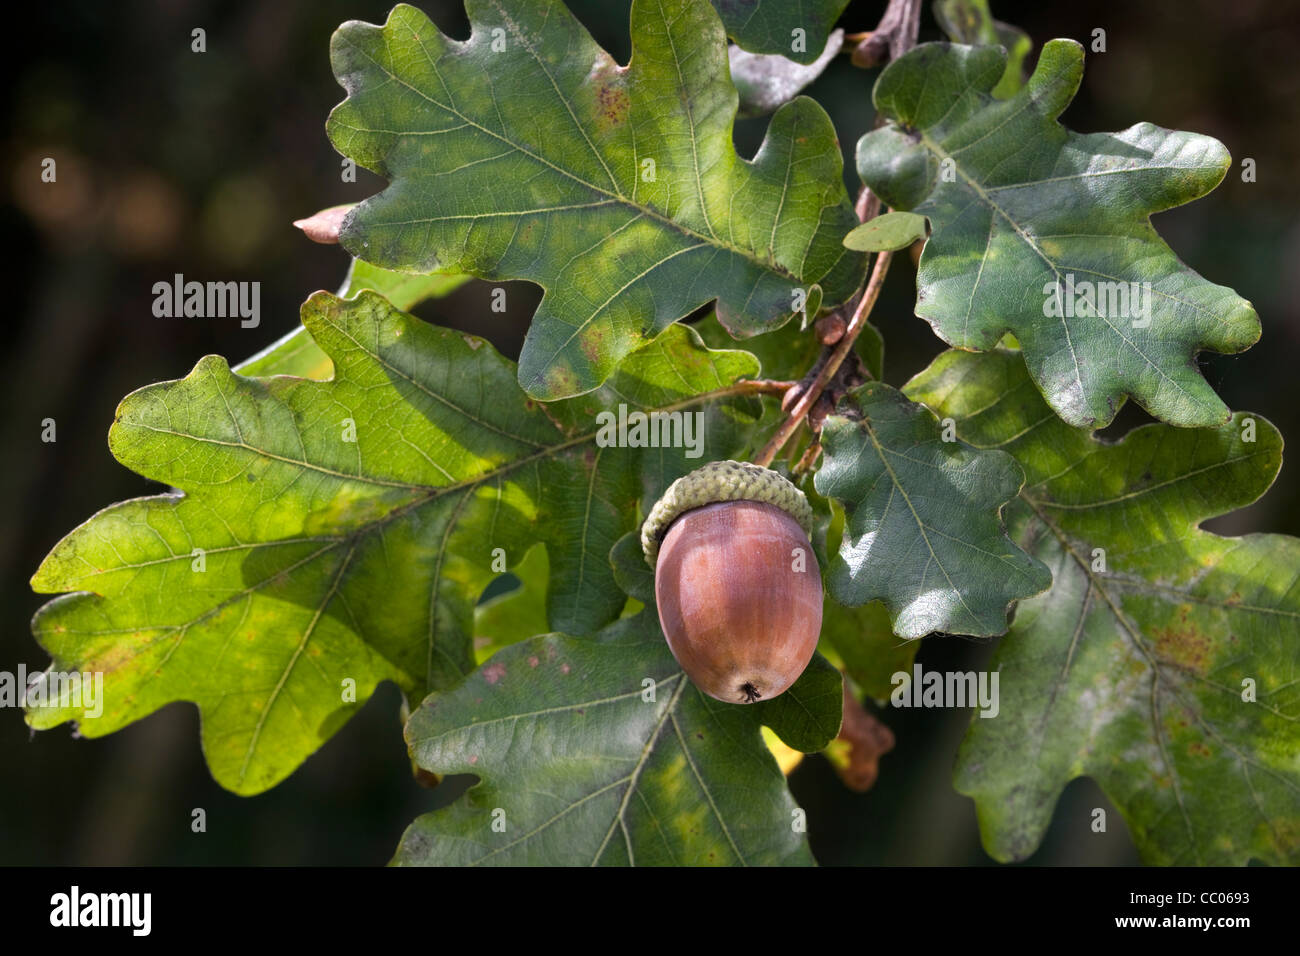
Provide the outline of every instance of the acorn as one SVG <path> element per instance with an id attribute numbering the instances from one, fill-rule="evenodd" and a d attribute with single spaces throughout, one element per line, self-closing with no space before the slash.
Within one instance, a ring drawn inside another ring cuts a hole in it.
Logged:
<path id="1" fill-rule="evenodd" d="M 655 574 L 655 591 L 661 628 L 678 663 L 699 690 L 723 702 L 748 703 L 773 698 L 789 688 L 804 671 L 816 650 L 821 625 L 823 596 L 820 572 L 810 541 L 813 512 L 803 492 L 775 471 L 746 462 L 722 461 L 710 463 L 675 481 L 648 514 L 641 531 L 643 551 Z"/>

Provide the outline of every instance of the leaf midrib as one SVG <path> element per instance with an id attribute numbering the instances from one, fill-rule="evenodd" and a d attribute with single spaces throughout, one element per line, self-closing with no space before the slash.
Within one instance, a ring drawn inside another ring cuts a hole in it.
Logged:
<path id="1" fill-rule="evenodd" d="M 434 500 L 457 491 L 471 489 L 539 460 L 558 455 L 573 447 L 593 441 L 600 434 L 598 430 L 553 445 L 541 447 L 538 451 L 489 471 L 443 486 L 391 483 L 396 487 L 425 493 L 421 497 L 405 503 L 375 520 L 340 535 L 310 535 L 245 542 L 204 550 L 209 554 L 266 547 L 285 546 L 304 543 L 331 542 L 327 547 L 310 555 L 313 559 L 341 545 L 381 527 Z M 747 394 L 745 383 L 741 382 L 657 407 L 645 406 L 646 412 L 669 412 L 719 399 Z M 318 470 L 345 480 L 367 481 L 366 476 L 351 475 L 318 468 L 311 463 L 278 456 L 257 447 L 241 443 L 216 442 L 248 450 L 253 453 L 311 470 Z M 193 559 L 193 554 L 177 554 L 134 564 L 123 564 L 108 570 L 96 569 L 96 574 L 104 574 Z M 180 438 L 200 442 L 212 440 L 180 432 L 157 429 Z M 176 497 L 167 495 L 144 500 L 170 500 Z M 61 593 L 69 589 L 60 586 L 57 590 L 43 593 Z M 176 629 L 185 625 L 172 625 L 168 629 Z M 234 600 L 249 592 L 234 595 Z M 185 498 L 193 498 L 194 494 L 186 493 Z M 92 592 L 99 596 L 105 596 L 100 592 Z"/>
<path id="2" fill-rule="evenodd" d="M 1007 222 L 1019 238 L 1050 270 L 1055 280 L 1054 291 L 1059 307 L 1062 267 L 1081 273 L 1101 276 L 1109 280 L 1122 281 L 1117 278 L 1086 268 L 1058 266 L 1012 216 L 996 203 L 984 186 L 967 173 L 963 167 L 935 140 L 924 129 L 919 134 L 923 145 L 935 155 L 952 162 L 954 170 L 990 211 Z M 1141 357 L 1146 366 L 1159 374 L 1160 378 L 1194 403 L 1199 401 L 1185 389 L 1182 384 L 1168 375 L 1160 364 L 1154 361 L 1118 327 L 1105 320 L 1105 326 Z M 1065 309 L 1061 308 L 1060 322 L 1075 371 L 1074 380 L 1081 396 L 1086 394 L 1077 352 L 1064 313 Z M 1152 290 L 1163 298 L 1170 298 L 1198 311 L 1206 311 L 1184 300 Z M 988 253 L 991 243 L 986 244 L 984 258 Z M 984 261 L 983 257 L 979 268 L 982 275 Z M 1103 321 L 1109 317 L 1102 315 Z"/>
<path id="3" fill-rule="evenodd" d="M 886 457 L 886 451 L 876 435 L 875 430 L 869 419 L 865 419 L 862 425 L 891 481 L 904 500 L 915 522 L 932 559 L 942 572 L 951 592 L 955 594 L 973 623 L 977 625 L 980 619 L 966 602 L 960 590 L 955 585 L 942 561 L 936 553 L 927 533 L 927 526 L 912 503 L 909 495 Z"/>
<path id="4" fill-rule="evenodd" d="M 1091 589 L 1101 596 L 1130 643 L 1146 662 L 1151 674 L 1151 727 L 1170 777 L 1177 803 L 1187 829 L 1188 841 L 1198 865 L 1202 864 L 1200 843 L 1196 838 L 1190 815 L 1185 805 L 1179 781 L 1179 772 L 1168 751 L 1159 714 L 1160 687 L 1200 725 L 1206 734 L 1235 756 L 1242 764 L 1253 766 L 1299 794 L 1300 787 L 1270 767 L 1255 760 L 1235 746 L 1206 719 L 1200 708 L 1187 700 L 1172 681 L 1165 679 L 1162 661 L 1147 646 L 1140 628 L 1131 623 L 1090 565 L 1075 548 L 1070 538 L 1036 506 L 1033 498 L 1023 493 L 1021 497 L 1079 567 L 1089 582 Z M 1261 808 L 1256 805 L 1266 823 L 1272 823 Z"/>

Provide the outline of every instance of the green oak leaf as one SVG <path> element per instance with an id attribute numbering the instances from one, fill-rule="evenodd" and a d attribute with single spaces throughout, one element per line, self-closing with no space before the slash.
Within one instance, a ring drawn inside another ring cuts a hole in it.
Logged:
<path id="1" fill-rule="evenodd" d="M 728 78 L 726 40 L 720 20 L 705 0 L 635 0 L 631 11 L 633 51 L 628 67 L 618 65 L 559 2 L 548 0 L 469 0 L 472 36 L 465 42 L 449 39 L 412 6 L 397 6 L 383 27 L 351 22 L 338 29 L 332 41 L 333 70 L 349 96 L 332 113 L 326 130 L 339 151 L 391 180 L 388 189 L 357 206 L 342 225 L 341 242 L 353 254 L 387 268 L 416 272 L 455 271 L 491 279 L 528 279 L 546 290 L 522 348 L 518 381 L 532 397 L 551 400 L 592 391 L 608 377 L 621 359 L 686 314 L 715 299 L 722 323 L 738 338 L 768 331 L 790 320 L 798 294 L 817 283 L 828 305 L 851 297 L 866 265 L 862 256 L 844 249 L 839 241 L 856 220 L 841 180 L 842 161 L 831 120 L 814 101 L 801 97 L 775 112 L 765 142 L 751 162 L 737 155 L 732 138 L 738 99 Z"/>
<path id="2" fill-rule="evenodd" d="M 509 572 L 516 580 L 516 587 L 478 602 L 474 611 L 474 649 L 476 663 L 481 664 L 502 648 L 518 641 L 547 631 L 549 627 L 546 596 L 549 577 L 549 563 L 545 547 L 539 543 L 531 547 Z"/>
<path id="3" fill-rule="evenodd" d="M 818 493 L 840 500 L 848 517 L 843 540 L 827 574 L 829 592 L 839 602 L 853 607 L 878 598 L 884 603 L 898 637 L 915 638 L 936 631 L 982 636 L 1004 633 L 1011 602 L 1044 591 L 1052 583 L 1049 570 L 1010 541 L 1000 521 L 1000 508 L 1019 491 L 1025 476 L 1013 458 L 1003 452 L 978 450 L 959 440 L 945 441 L 941 425 L 931 412 L 884 383 L 869 382 L 845 396 L 823 426 L 824 463 L 814 479 Z"/>
<path id="4" fill-rule="evenodd" d="M 835 23 L 848 4 L 850 0 L 712 0 L 730 37 L 742 48 L 753 53 L 780 55 L 804 64 L 814 63 L 823 49 Z"/>
<path id="5" fill-rule="evenodd" d="M 455 274 L 411 274 L 384 269 L 358 258 L 353 258 L 342 290 L 338 293 L 340 297 L 350 298 L 367 289 L 377 292 L 399 310 L 408 311 L 416 305 L 430 299 L 444 297 L 470 280 L 470 276 Z"/>
<path id="6" fill-rule="evenodd" d="M 848 248 L 863 252 L 895 251 L 906 248 L 915 242 L 927 238 L 926 217 L 906 212 L 889 212 L 859 225 L 843 238 L 844 245 Z"/>
<path id="7" fill-rule="evenodd" d="M 956 43 L 978 45 L 1002 45 L 1008 53 L 1005 71 L 990 94 L 997 99 L 1007 99 L 1024 86 L 1023 63 L 1033 46 L 1032 39 L 1024 30 L 994 19 L 990 12 L 988 0 L 934 0 L 933 9 L 939 26 Z"/>
<path id="8" fill-rule="evenodd" d="M 1006 101 L 989 95 L 1003 73 L 1007 56 L 999 48 L 925 44 L 886 67 L 874 88 L 874 103 L 893 123 L 861 138 L 856 161 L 862 179 L 892 207 L 927 215 L 932 230 L 919 262 L 917 311 L 944 341 L 966 350 L 992 350 L 1006 331 L 1014 332 L 1033 379 L 1054 411 L 1071 425 L 1100 427 L 1110 422 L 1128 395 L 1161 420 L 1184 426 L 1221 425 L 1230 412 L 1199 372 L 1195 359 L 1197 351 L 1238 352 L 1252 345 L 1261 333 L 1252 305 L 1227 288 L 1208 282 L 1181 262 L 1151 225 L 1150 214 L 1200 198 L 1219 183 L 1231 163 L 1225 148 L 1213 138 L 1141 123 L 1119 133 L 1077 134 L 1055 122 L 1072 99 L 1082 78 L 1083 50 L 1074 40 L 1053 40 L 1045 46 L 1027 86 Z"/>
<path id="9" fill-rule="evenodd" d="M 759 730 L 781 697 L 757 706 L 720 703 L 697 690 L 679 669 L 657 625 L 652 607 L 585 639 L 551 633 L 505 649 L 456 688 L 428 698 L 407 722 L 406 738 L 417 765 L 438 774 L 470 773 L 481 781 L 451 806 L 420 817 L 404 833 L 393 862 L 398 865 L 609 865 L 812 864 L 805 836 L 792 826 L 797 808 Z M 824 746 L 839 728 L 840 674 L 827 665 L 813 670 L 821 691 L 811 699 L 833 715 L 834 731 L 822 739 L 803 742 Z"/>
<path id="10" fill-rule="evenodd" d="M 148 386 L 123 400 L 110 434 L 110 448 L 123 464 L 180 492 L 112 505 L 69 534 L 42 563 L 31 584 L 40 593 L 69 592 L 38 611 L 32 629 L 58 670 L 104 671 L 104 711 L 96 717 L 75 706 L 29 708 L 28 722 L 41 729 L 78 719 L 83 736 L 100 737 L 177 699 L 200 707 L 204 751 L 216 781 L 239 793 L 257 793 L 280 781 L 336 731 L 384 679 L 395 681 L 411 700 L 453 683 L 474 667 L 471 640 L 474 605 L 492 578 L 496 548 L 516 562 L 538 541 L 547 546 L 550 570 L 546 604 L 551 627 L 590 630 L 616 618 L 624 605 L 606 558 L 613 542 L 634 527 L 638 503 L 696 465 L 689 448 L 613 448 L 601 443 L 597 415 L 623 404 L 633 411 L 699 412 L 700 453 L 725 458 L 744 440 L 761 402 L 737 394 L 733 381 L 758 369 L 747 352 L 710 352 L 690 329 L 679 325 L 630 358 L 601 391 L 547 408 L 527 398 L 516 385 L 515 367 L 482 339 L 434 326 L 397 310 L 375 293 L 363 292 L 350 301 L 319 292 L 303 306 L 302 324 L 335 365 L 335 377 L 323 383 L 290 376 L 251 378 L 233 374 L 220 357 L 208 356 L 183 380 Z"/>
<path id="11" fill-rule="evenodd" d="M 469 280 L 467 275 L 414 275 L 386 270 L 353 257 L 342 288 L 337 295 L 343 298 L 352 298 L 367 288 L 379 293 L 398 309 L 407 311 L 424 300 L 446 296 Z M 234 367 L 235 372 L 247 376 L 291 375 L 319 380 L 329 379 L 333 369 L 331 360 L 301 325 L 267 348 Z"/>
<path id="12" fill-rule="evenodd" d="M 1300 539 L 1273 534 L 1224 537 L 1199 529 L 1199 522 L 1252 503 L 1272 484 L 1281 464 L 1282 438 L 1268 421 L 1241 412 L 1217 429 L 1185 430 L 1156 423 L 1134 429 L 1118 442 L 1104 442 L 1062 423 L 1044 403 L 1015 353 L 945 353 L 908 385 L 908 394 L 955 420 L 960 437 L 979 447 L 1006 450 L 1024 466 L 1028 482 L 1007 513 L 1013 536 L 1054 571 L 1051 591 L 1020 603 L 1011 632 L 1000 641 L 990 668 L 1000 674 L 1000 712 L 995 719 L 973 719 L 956 766 L 956 787 L 975 799 L 985 846 L 997 860 L 1023 859 L 1037 848 L 1066 783 L 1084 774 L 1095 779 L 1123 816 L 1144 860 L 1160 864 L 1300 864 Z"/>

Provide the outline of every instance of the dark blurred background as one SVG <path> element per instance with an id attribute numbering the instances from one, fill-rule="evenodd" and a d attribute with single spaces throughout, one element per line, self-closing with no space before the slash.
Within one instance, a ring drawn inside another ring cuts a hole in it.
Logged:
<path id="1" fill-rule="evenodd" d="M 289 222 L 326 206 L 363 199 L 383 186 L 365 171 L 347 185 L 322 125 L 341 95 L 328 66 L 329 34 L 346 18 L 382 22 L 391 4 L 374 0 L 290 0 L 275 2 L 88 1 L 29 4 L 10 12 L 9 86 L 0 213 L 12 299 L 0 332 L 3 349 L 0 493 L 0 670 L 42 669 L 49 660 L 30 636 L 29 617 L 43 601 L 27 585 L 38 563 L 62 535 L 107 503 L 160 490 L 114 462 L 104 440 L 118 400 L 136 387 L 184 375 L 206 353 L 241 361 L 296 325 L 298 306 L 313 290 L 338 288 L 349 263 L 341 249 L 308 243 Z M 1105 0 L 1068 4 L 993 0 L 994 14 L 1029 31 L 1037 46 L 1058 35 L 1090 43 L 1094 28 L 1106 29 L 1107 53 L 1089 55 L 1083 89 L 1063 120 L 1078 131 L 1117 130 L 1142 120 L 1213 135 L 1228 145 L 1235 167 L 1209 198 L 1156 217 L 1157 226 L 1188 265 L 1254 301 L 1263 323 L 1262 343 L 1239 357 L 1206 356 L 1206 374 L 1230 406 L 1262 413 L 1290 436 L 1300 436 L 1296 360 L 1300 326 L 1300 109 L 1300 4 L 1283 0 Z M 176 703 L 108 739 L 77 740 L 66 727 L 32 736 L 16 709 L 0 713 L 0 864 L 382 864 L 411 818 L 461 791 L 456 780 L 430 792 L 413 782 L 401 740 L 396 689 L 386 685 L 347 727 L 281 786 L 256 798 L 237 798 L 214 784 L 200 756 L 196 708 Z M 820 757 L 806 759 L 791 784 L 808 816 L 813 849 L 824 863 L 978 864 L 991 862 L 980 848 L 973 805 L 950 788 L 950 767 L 969 712 L 890 710 L 883 715 L 899 739 L 871 793 L 850 795 Z M 1090 833 L 1090 808 L 1109 805 L 1090 780 L 1070 785 L 1034 864 L 1133 863 L 1137 859 L 1118 813 L 1109 812 L 1110 833 Z M 152 285 L 180 272 L 188 279 L 259 280 L 263 324 L 243 330 L 238 321 L 154 318 Z M 925 366 L 942 345 L 911 311 L 914 275 L 904 256 L 892 271 L 875 318 L 887 338 L 886 378 L 899 385 Z M 416 309 L 427 319 L 485 334 L 515 357 L 539 293 L 513 283 L 504 316 L 489 311 L 487 286 L 472 282 L 450 297 Z M 855 140 L 871 125 L 870 74 L 841 59 L 809 90 L 834 116 L 846 157 L 846 183 Z M 1300 532 L 1300 498 L 1286 471 L 1263 502 L 1209 525 L 1220 533 Z M 629 56 L 627 0 L 577 0 L 569 5 L 621 63 Z M 992 651 L 989 642 L 928 638 L 919 656 L 927 668 L 975 668 Z M 444 32 L 464 38 L 469 29 L 459 0 L 420 3 Z M 885 0 L 855 0 L 841 22 L 851 33 L 874 27 Z M 741 123 L 737 148 L 752 156 L 767 121 Z M 1107 433 L 1120 434 L 1147 418 L 1131 404 Z M 192 834 L 190 812 L 205 808 L 209 832 Z M 39 179 L 44 157 L 57 160 L 57 184 Z M 207 52 L 191 53 L 191 30 L 206 29 Z M 1257 182 L 1241 182 L 1240 161 L 1256 160 Z M 39 438 L 46 417 L 57 420 L 57 442 Z M 921 39 L 940 38 L 927 7 Z"/>

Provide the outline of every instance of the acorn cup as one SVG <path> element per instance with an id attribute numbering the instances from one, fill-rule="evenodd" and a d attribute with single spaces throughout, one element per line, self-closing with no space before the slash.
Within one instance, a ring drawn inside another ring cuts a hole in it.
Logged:
<path id="1" fill-rule="evenodd" d="M 823 596 L 820 572 L 810 541 L 812 510 L 803 492 L 776 472 L 747 462 L 721 461 L 709 463 L 674 482 L 652 509 L 642 527 L 642 545 L 647 561 L 655 569 L 655 591 L 661 628 L 678 663 L 698 689 L 719 700 L 732 703 L 751 703 L 779 695 L 798 679 L 815 653 L 821 625 Z"/>

